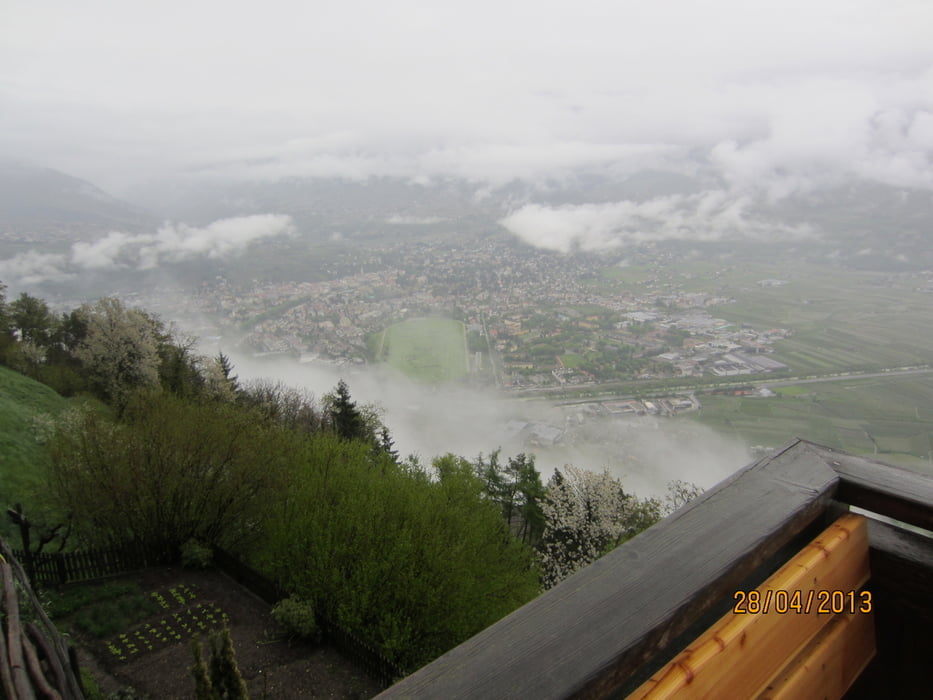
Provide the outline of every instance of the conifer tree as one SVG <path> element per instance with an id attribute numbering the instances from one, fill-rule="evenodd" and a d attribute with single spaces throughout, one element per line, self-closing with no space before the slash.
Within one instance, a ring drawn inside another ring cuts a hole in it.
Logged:
<path id="1" fill-rule="evenodd" d="M 208 641 L 211 655 L 209 663 L 205 662 L 201 652 L 200 639 L 191 643 L 196 663 L 190 669 L 195 681 L 195 700 L 249 700 L 248 691 L 237 664 L 229 628 L 225 626 L 222 631 L 211 633 Z"/>
<path id="2" fill-rule="evenodd" d="M 225 626 L 221 633 L 217 633 L 218 654 L 220 661 L 219 665 L 221 670 L 220 682 L 214 686 L 219 690 L 219 695 L 222 700 L 249 700 L 249 694 L 236 660 L 229 628 Z"/>
<path id="3" fill-rule="evenodd" d="M 200 641 L 200 637 L 191 640 L 191 646 L 195 661 L 194 665 L 189 668 L 195 682 L 195 700 L 215 700 L 207 664 L 204 660 Z"/>
<path id="4" fill-rule="evenodd" d="M 341 439 L 348 440 L 365 440 L 368 436 L 368 427 L 361 412 L 355 402 L 351 400 L 347 383 L 342 378 L 333 393 L 326 396 L 325 400 L 328 405 L 328 413 L 334 430 Z"/>
<path id="5" fill-rule="evenodd" d="M 383 426 L 380 432 L 380 438 L 379 442 L 381 449 L 395 461 L 398 462 L 398 451 L 394 447 L 394 442 L 387 427 Z"/>
<path id="6" fill-rule="evenodd" d="M 229 384 L 231 390 L 235 393 L 239 392 L 238 375 L 233 375 L 233 366 L 228 356 L 226 356 L 223 352 L 219 352 L 216 361 L 224 378 Z"/>

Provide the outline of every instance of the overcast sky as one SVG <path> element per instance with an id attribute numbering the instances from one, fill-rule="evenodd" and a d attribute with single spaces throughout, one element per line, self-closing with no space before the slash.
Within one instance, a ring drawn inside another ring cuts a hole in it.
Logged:
<path id="1" fill-rule="evenodd" d="M 627 1 L 476 0 L 453 2 L 351 0 L 337 3 L 292 0 L 240 1 L 0 0 L 0 156 L 27 159 L 87 178 L 116 193 L 134 182 L 181 172 L 255 176 L 332 175 L 359 178 L 378 173 L 420 178 L 455 174 L 492 187 L 516 177 L 535 180 L 586 168 L 625 175 L 644 166 L 690 170 L 695 157 L 708 164 L 735 199 L 751 187 L 772 199 L 854 176 L 907 188 L 933 189 L 933 4 L 929 0 Z"/>

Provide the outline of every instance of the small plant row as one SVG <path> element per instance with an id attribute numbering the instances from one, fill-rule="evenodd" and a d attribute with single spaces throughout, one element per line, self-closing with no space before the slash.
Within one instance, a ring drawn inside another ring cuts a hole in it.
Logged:
<path id="1" fill-rule="evenodd" d="M 197 605 L 167 615 L 161 619 L 146 623 L 126 633 L 121 633 L 106 643 L 112 659 L 123 662 L 136 658 L 141 654 L 170 646 L 228 624 L 229 618 L 220 606 L 213 603 L 198 603 Z"/>
<path id="2" fill-rule="evenodd" d="M 185 606 L 197 598 L 197 594 L 190 587 L 185 584 L 168 588 L 168 595 L 179 605 Z M 170 609 L 172 603 L 159 591 L 153 591 L 150 595 L 153 600 L 164 610 Z"/>

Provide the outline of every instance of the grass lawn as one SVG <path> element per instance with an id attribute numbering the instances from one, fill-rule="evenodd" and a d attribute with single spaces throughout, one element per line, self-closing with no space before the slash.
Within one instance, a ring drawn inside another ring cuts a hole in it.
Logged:
<path id="1" fill-rule="evenodd" d="M 386 331 L 377 360 L 383 360 L 410 377 L 426 382 L 441 383 L 460 379 L 468 373 L 467 355 L 464 326 L 460 321 L 440 318 L 422 318 L 408 320 L 390 327 Z"/>
<path id="2" fill-rule="evenodd" d="M 15 531 L 4 511 L 17 501 L 23 503 L 28 516 L 37 489 L 43 486 L 48 457 L 44 447 L 40 444 L 34 424 L 35 416 L 43 414 L 55 416 L 70 404 L 67 400 L 48 387 L 5 367 L 0 367 L 0 506 L 4 510 L 0 523 L 0 535 L 8 537 Z M 12 541 L 18 547 L 19 541 L 18 534 Z"/>
<path id="3" fill-rule="evenodd" d="M 585 359 L 583 356 L 576 354 L 567 354 L 560 357 L 560 358 L 565 368 L 570 369 L 575 369 L 584 363 Z"/>

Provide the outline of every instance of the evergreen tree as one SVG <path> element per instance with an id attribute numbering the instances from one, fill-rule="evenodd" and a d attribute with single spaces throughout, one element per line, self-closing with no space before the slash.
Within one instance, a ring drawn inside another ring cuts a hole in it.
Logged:
<path id="1" fill-rule="evenodd" d="M 13 342 L 10 325 L 9 312 L 9 307 L 6 301 L 5 293 L 6 291 L 6 285 L 0 282 L 0 360 L 5 361 L 6 350 Z"/>
<path id="2" fill-rule="evenodd" d="M 235 393 L 239 392 L 238 376 L 233 374 L 233 366 L 228 356 L 226 356 L 223 352 L 219 352 L 216 361 L 224 378 L 228 383 L 231 390 Z"/>
<path id="3" fill-rule="evenodd" d="M 523 542 L 535 545 L 540 539 L 545 529 L 545 520 L 542 505 L 546 492 L 539 473 L 536 468 L 533 456 L 527 456 L 523 453 L 514 458 L 510 458 L 508 468 L 514 474 L 517 496 L 516 500 L 521 522 L 519 536 Z"/>
<path id="4" fill-rule="evenodd" d="M 504 518 L 514 533 L 524 542 L 533 544 L 537 542 L 544 530 L 544 517 L 541 507 L 545 492 L 539 473 L 536 469 L 533 455 L 520 454 L 515 457 L 510 457 L 503 466 L 499 460 L 500 449 L 490 453 L 487 461 L 481 454 L 473 465 L 475 473 L 483 483 L 483 490 L 489 498 L 499 504 Z"/>
<path id="5" fill-rule="evenodd" d="M 229 628 L 225 626 L 222 631 L 212 635 L 212 644 L 211 677 L 212 687 L 217 697 L 223 700 L 249 700 L 249 694 L 236 660 Z"/>
<path id="6" fill-rule="evenodd" d="M 190 669 L 195 681 L 195 700 L 250 700 L 246 684 L 243 679 L 236 660 L 229 628 L 225 627 L 221 632 L 211 632 L 208 641 L 210 652 L 210 660 L 206 663 L 202 655 L 200 639 L 193 640 L 192 645 L 195 663 Z"/>
<path id="7" fill-rule="evenodd" d="M 195 700 L 215 700 L 215 696 L 213 692 L 208 666 L 203 657 L 200 640 L 200 637 L 191 639 L 191 646 L 195 662 L 189 669 L 195 681 Z"/>
<path id="8" fill-rule="evenodd" d="M 348 386 L 342 378 L 333 393 L 326 396 L 325 401 L 331 424 L 337 435 L 344 440 L 367 440 L 372 438 L 372 433 L 356 403 L 351 400 Z"/>
<path id="9" fill-rule="evenodd" d="M 398 462 L 398 451 L 394 447 L 394 442 L 386 426 L 382 426 L 379 436 L 379 445 L 382 451 L 392 458 L 393 461 Z"/>
<path id="10" fill-rule="evenodd" d="M 184 343 L 175 341 L 170 334 L 163 334 L 159 344 L 159 379 L 162 387 L 181 397 L 195 397 L 203 391 L 205 380 L 198 368 L 198 359 L 192 351 L 194 341 Z"/>

